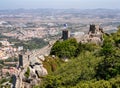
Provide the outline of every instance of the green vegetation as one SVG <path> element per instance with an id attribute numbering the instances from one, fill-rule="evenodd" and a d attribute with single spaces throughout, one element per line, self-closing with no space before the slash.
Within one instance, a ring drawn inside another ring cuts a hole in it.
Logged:
<path id="1" fill-rule="evenodd" d="M 29 78 L 30 74 L 30 68 L 28 66 L 27 70 L 24 75 L 25 75 L 26 78 Z"/>
<path id="2" fill-rule="evenodd" d="M 62 63 L 63 65 L 63 61 L 61 60 L 57 57 L 51 58 L 53 57 L 48 56 L 46 57 L 44 58 L 46 58 L 44 62 L 43 60 L 43 66 L 47 69 L 48 73 L 51 73 L 57 70 L 61 65 Z"/>
<path id="3" fill-rule="evenodd" d="M 61 58 L 67 58 L 76 57 L 82 52 L 87 51 L 91 51 L 89 52 L 94 51 L 96 51 L 94 50 L 101 48 L 95 44 L 88 43 L 86 44 L 77 43 L 76 39 L 74 38 L 69 39 L 64 41 L 57 41 L 53 46 L 50 53 L 51 55 L 55 55 Z"/>
<path id="4" fill-rule="evenodd" d="M 10 84 L 5 83 L 7 84 L 6 85 L 2 85 L 6 82 L 10 82 L 11 80 L 10 76 L 9 78 L 1 78 L 0 81 L 0 88 L 11 88 Z"/>
<path id="5" fill-rule="evenodd" d="M 120 49 L 118 45 L 120 44 L 119 42 L 115 43 L 117 42 L 115 41 L 120 41 L 120 35 L 119 37 L 120 32 L 120 28 L 118 31 L 118 32 L 109 36 L 105 36 L 104 35 L 105 39 L 104 43 L 100 52 L 100 56 L 103 56 L 103 59 L 99 64 L 96 69 L 96 77 L 99 79 L 109 79 L 116 76 L 118 74 L 120 74 Z M 117 34 L 117 38 L 116 36 Z"/>
<path id="6" fill-rule="evenodd" d="M 2 60 L 0 60 L 0 64 L 3 65 L 4 65 L 4 61 Z"/>
<path id="7" fill-rule="evenodd" d="M 18 60 L 18 58 L 16 57 L 11 57 L 3 61 L 8 62 L 17 62 Z"/>
<path id="8" fill-rule="evenodd" d="M 93 69 L 97 66 L 98 62 L 102 59 L 100 58 L 96 58 L 91 52 L 88 51 L 84 53 L 83 51 L 77 58 L 71 58 L 71 60 L 69 60 L 69 62 L 62 64 L 63 65 L 52 74 L 47 76 L 43 79 L 44 81 L 43 88 L 45 87 L 46 88 L 50 88 L 67 87 L 69 88 L 76 85 L 78 83 L 83 80 L 91 80 L 93 79 L 95 75 L 95 70 Z"/>
<path id="9" fill-rule="evenodd" d="M 15 45 L 16 47 L 21 46 L 25 47 L 23 48 L 26 49 L 31 49 L 29 50 L 41 48 L 46 45 L 49 44 L 42 39 L 34 38 L 32 39 L 28 41 L 21 41 L 17 43 L 15 43 Z"/>
<path id="10" fill-rule="evenodd" d="M 0 47 L 2 47 L 2 43 L 0 43 Z"/>
<path id="11" fill-rule="evenodd" d="M 0 84 L 5 83 L 3 82 L 7 82 L 7 80 L 8 79 L 4 78 L 0 80 Z"/>
<path id="12" fill-rule="evenodd" d="M 118 31 L 119 32 L 108 35 L 105 34 L 104 37 L 104 41 L 102 46 L 98 46 L 93 44 L 77 44 L 74 39 L 72 39 L 60 42 L 61 41 L 56 42 L 52 49 L 51 54 L 57 55 L 58 57 L 62 58 L 66 57 L 68 58 L 72 58 L 66 63 L 60 63 L 58 68 L 54 71 L 51 71 L 50 74 L 44 77 L 43 78 L 42 82 L 39 87 L 37 86 L 34 88 L 120 88 L 120 45 L 120 27 Z M 48 69 L 52 69 L 48 67 L 50 64 L 46 66 L 47 68 Z M 51 62 L 47 62 L 46 64 L 51 63 L 53 62 L 51 60 Z M 75 42 L 71 43 L 71 40 L 73 41 Z M 54 59 L 52 59 L 53 61 L 54 64 Z M 69 49 L 70 47 L 71 49 Z M 63 49 L 63 53 L 62 51 Z M 72 45 L 72 48 L 71 47 Z M 66 52 L 68 53 L 65 53 Z"/>
<path id="13" fill-rule="evenodd" d="M 32 38 L 31 40 L 25 41 L 20 40 L 16 38 L 4 36 L 5 35 L 0 34 L 0 39 L 5 38 L 9 41 L 8 42 L 15 44 L 14 46 L 18 48 L 18 46 L 23 46 L 25 50 L 28 49 L 33 50 L 34 49 L 38 49 L 43 47 L 47 45 L 48 43 L 49 42 L 45 42 L 42 38 Z M 0 48 L 2 46 L 1 42 L 0 44 Z"/>
<path id="14" fill-rule="evenodd" d="M 57 41 L 52 48 L 50 53 L 51 55 L 55 55 L 61 58 L 67 58 L 74 57 L 76 55 L 76 51 L 78 46 L 77 41 L 73 38 L 68 40 L 62 41 Z"/>
<path id="15" fill-rule="evenodd" d="M 9 58 L 4 60 L 0 60 L 0 69 L 4 68 L 5 67 L 9 67 L 7 68 L 12 67 L 16 67 L 16 64 L 18 63 L 6 63 L 9 62 L 18 62 L 18 58 L 16 57 L 11 57 Z"/>

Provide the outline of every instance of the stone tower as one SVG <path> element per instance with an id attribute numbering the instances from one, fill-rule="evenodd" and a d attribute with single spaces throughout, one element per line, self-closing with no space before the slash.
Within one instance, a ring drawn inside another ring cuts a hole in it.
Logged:
<path id="1" fill-rule="evenodd" d="M 19 54 L 19 67 L 21 67 L 22 66 L 23 68 L 23 55 L 21 54 Z"/>
<path id="2" fill-rule="evenodd" d="M 62 38 L 63 40 L 67 40 L 70 36 L 70 32 L 69 31 L 65 29 L 65 30 L 62 31 Z"/>
<path id="3" fill-rule="evenodd" d="M 99 32 L 99 25 L 91 24 L 90 26 L 89 33 L 95 33 Z"/>
<path id="4" fill-rule="evenodd" d="M 19 54 L 19 67 L 26 67 L 24 66 L 29 65 L 29 61 L 30 55 L 28 54 Z"/>

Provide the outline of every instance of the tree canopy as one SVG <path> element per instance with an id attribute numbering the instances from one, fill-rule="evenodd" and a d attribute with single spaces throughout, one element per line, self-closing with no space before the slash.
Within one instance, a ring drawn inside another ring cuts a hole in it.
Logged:
<path id="1" fill-rule="evenodd" d="M 53 46 L 50 53 L 51 55 L 55 55 L 61 58 L 67 58 L 74 57 L 76 55 L 76 51 L 78 47 L 78 43 L 77 43 L 76 39 L 72 38 L 64 41 L 57 41 Z"/>
<path id="2" fill-rule="evenodd" d="M 119 33 L 120 35 L 120 29 L 115 33 L 113 33 L 109 35 L 104 34 L 104 41 L 102 46 L 97 46 L 93 44 L 88 43 L 84 44 L 78 43 L 73 39 L 62 41 L 57 41 L 53 47 L 51 51 L 51 54 L 53 54 L 61 58 L 62 57 L 70 57 L 69 61 L 66 63 L 60 63 L 58 68 L 47 76 L 43 77 L 42 83 L 40 84 L 40 88 L 119 88 L 120 86 L 120 46 L 119 48 L 120 41 L 119 43 L 120 39 Z M 69 52 L 64 54 L 62 52 Z M 72 55 L 71 53 L 72 51 Z M 77 52 L 77 56 L 76 54 Z M 39 86 L 37 87 L 39 88 Z M 69 49 L 70 48 L 72 49 Z"/>

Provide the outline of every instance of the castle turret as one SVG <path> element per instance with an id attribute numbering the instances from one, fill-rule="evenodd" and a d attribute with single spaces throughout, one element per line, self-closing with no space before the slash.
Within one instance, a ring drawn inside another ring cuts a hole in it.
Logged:
<path id="1" fill-rule="evenodd" d="M 19 67 L 26 67 L 24 66 L 29 65 L 29 61 L 30 55 L 28 54 L 19 54 Z"/>
<path id="2" fill-rule="evenodd" d="M 69 31 L 65 29 L 65 30 L 62 31 L 62 38 L 63 40 L 67 40 L 70 36 L 70 32 Z"/>
<path id="3" fill-rule="evenodd" d="M 64 24 L 64 28 L 62 32 L 62 38 L 63 40 L 67 40 L 70 36 L 70 31 L 68 31 L 67 26 L 67 24 Z"/>
<path id="4" fill-rule="evenodd" d="M 23 68 L 23 55 L 21 54 L 19 54 L 19 67 L 21 67 L 22 66 Z"/>
<path id="5" fill-rule="evenodd" d="M 99 25 L 91 24 L 90 26 L 89 33 L 94 33 L 99 32 Z"/>

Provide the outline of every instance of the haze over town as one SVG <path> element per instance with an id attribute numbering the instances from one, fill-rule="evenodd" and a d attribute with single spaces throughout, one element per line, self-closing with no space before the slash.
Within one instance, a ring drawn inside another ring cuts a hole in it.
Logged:
<path id="1" fill-rule="evenodd" d="M 57 70 L 57 66 L 58 62 L 60 66 L 63 62 L 67 62 L 69 58 L 68 59 L 66 55 L 62 58 L 54 54 L 50 56 L 51 49 L 56 41 L 65 43 L 64 42 L 64 40 L 68 40 L 64 45 L 69 44 L 59 53 L 63 53 L 59 56 L 65 55 L 70 53 L 63 50 L 65 49 L 72 50 L 78 49 L 79 50 L 77 46 L 81 43 L 86 43 L 90 42 L 94 43 L 100 47 L 99 49 L 103 48 L 101 46 L 103 43 L 103 33 L 106 33 L 108 35 L 111 33 L 115 33 L 118 29 L 119 24 L 120 26 L 120 5 L 119 7 L 120 0 L 1 0 L 0 3 L 0 88 L 5 87 L 9 88 L 11 85 L 11 88 L 32 88 L 38 84 L 39 86 L 42 80 L 42 77 L 48 74 L 51 69 L 54 73 L 54 69 Z M 74 44 L 74 39 L 77 43 L 72 45 L 76 45 L 76 47 L 72 46 L 72 49 L 69 43 L 69 38 L 74 38 L 72 41 L 73 41 Z M 78 51 L 73 52 L 71 53 L 75 53 L 79 54 Z M 97 51 L 101 51 L 99 50 L 94 50 Z M 58 47 L 56 50 L 59 49 Z M 57 65 L 56 63 L 57 60 Z"/>
<path id="2" fill-rule="evenodd" d="M 114 9 L 120 9 L 119 2 L 120 4 L 120 1 L 118 0 L 1 0 L 0 3 L 0 9 L 16 9 L 20 8 L 31 9 L 43 8 L 47 8 L 62 9 L 68 9 L 72 8 L 77 9 L 94 9 L 99 8 Z"/>

